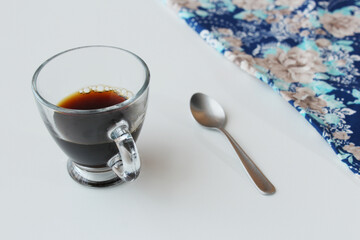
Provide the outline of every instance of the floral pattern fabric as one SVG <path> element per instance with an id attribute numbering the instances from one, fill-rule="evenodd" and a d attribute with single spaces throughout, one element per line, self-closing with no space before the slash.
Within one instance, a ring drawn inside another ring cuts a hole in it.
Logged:
<path id="1" fill-rule="evenodd" d="M 204 0 L 166 0 L 167 4 L 173 8 L 187 23 L 193 29 L 209 44 L 231 61 L 244 70 L 265 82 L 278 92 L 306 118 L 326 140 L 335 151 L 341 161 L 345 163 L 353 173 L 360 175 L 360 49 L 360 0 Z"/>

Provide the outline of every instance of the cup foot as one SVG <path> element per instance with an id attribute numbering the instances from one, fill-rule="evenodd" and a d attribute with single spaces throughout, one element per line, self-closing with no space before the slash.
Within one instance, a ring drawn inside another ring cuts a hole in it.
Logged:
<path id="1" fill-rule="evenodd" d="M 67 164 L 67 168 L 70 175 L 75 181 L 85 186 L 94 187 L 106 187 L 116 185 L 123 183 L 123 181 L 113 172 L 111 168 L 107 167 L 99 168 L 93 168 L 81 166 L 75 163 L 71 160 L 69 159 Z"/>

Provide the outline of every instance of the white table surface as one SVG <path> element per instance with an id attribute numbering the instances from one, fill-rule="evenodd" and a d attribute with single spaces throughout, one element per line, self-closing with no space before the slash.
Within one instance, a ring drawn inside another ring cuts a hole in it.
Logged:
<path id="1" fill-rule="evenodd" d="M 2 1 L 0 12 L 0 62 L 1 96 L 0 153 L 1 163 L 0 186 L 0 239 L 208 239 L 360 239 L 360 184 L 338 160 L 334 152 L 309 123 L 267 85 L 243 72 L 209 46 L 166 6 L 160 0 L 106 1 L 83 0 L 73 1 L 14 1 Z M 92 44 L 114 45 L 133 51 L 146 61 L 151 71 L 151 85 L 148 112 L 138 144 L 143 163 L 141 175 L 135 182 L 105 189 L 86 188 L 73 181 L 66 171 L 66 157 L 50 137 L 37 111 L 30 87 L 31 78 L 35 70 L 44 60 L 61 51 L 74 47 Z M 223 105 L 228 115 L 227 129 L 243 147 L 277 188 L 276 195 L 262 196 L 249 181 L 232 147 L 220 133 L 200 127 L 190 116 L 189 101 L 192 94 L 199 91 L 211 95 Z"/>

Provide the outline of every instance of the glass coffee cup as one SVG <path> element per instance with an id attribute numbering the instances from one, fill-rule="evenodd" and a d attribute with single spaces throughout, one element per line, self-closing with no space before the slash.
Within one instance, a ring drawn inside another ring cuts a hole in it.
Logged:
<path id="1" fill-rule="evenodd" d="M 70 176 L 76 181 L 84 185 L 96 187 L 103 187 L 135 180 L 139 176 L 141 164 L 139 154 L 135 143 L 140 133 L 146 113 L 150 76 L 149 70 L 145 62 L 139 57 L 129 51 L 120 48 L 108 46 L 85 46 L 64 51 L 52 57 L 43 63 L 35 72 L 32 82 L 32 88 L 40 114 L 48 130 L 55 141 L 69 158 L 67 166 Z M 66 101 L 69 106 L 62 105 Z"/>

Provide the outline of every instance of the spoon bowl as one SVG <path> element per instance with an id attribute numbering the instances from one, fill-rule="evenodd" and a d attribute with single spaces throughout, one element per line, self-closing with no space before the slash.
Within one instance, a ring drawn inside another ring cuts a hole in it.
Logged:
<path id="1" fill-rule="evenodd" d="M 226 116 L 224 111 L 220 104 L 210 97 L 202 93 L 195 93 L 190 100 L 190 109 L 193 116 L 196 121 L 203 126 L 211 128 L 215 128 L 221 131 L 229 140 L 240 159 L 248 175 L 253 182 L 261 193 L 266 194 L 272 194 L 276 192 L 275 188 L 269 180 L 265 176 L 246 153 L 232 137 L 224 128 L 226 120 Z"/>
<path id="2" fill-rule="evenodd" d="M 223 109 L 220 104 L 213 99 L 206 95 L 201 93 L 196 93 L 191 97 L 190 104 L 191 102 L 190 107 L 192 114 L 197 122 L 202 125 L 206 127 L 217 128 L 222 127 L 225 125 L 226 117 L 225 113 Z"/>

